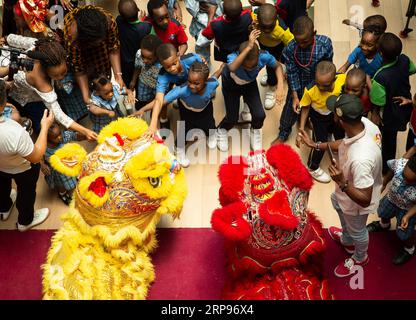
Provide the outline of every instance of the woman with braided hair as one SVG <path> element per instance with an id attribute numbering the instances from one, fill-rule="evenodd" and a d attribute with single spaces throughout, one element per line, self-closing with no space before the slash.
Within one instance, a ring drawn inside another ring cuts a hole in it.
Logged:
<path id="1" fill-rule="evenodd" d="M 35 42 L 35 48 L 27 52 L 27 56 L 34 59 L 33 71 L 19 71 L 13 76 L 14 83 L 9 95 L 13 100 L 14 104 L 23 116 L 29 117 L 32 121 L 34 130 L 39 132 L 40 128 L 40 121 L 43 115 L 44 109 L 47 108 L 53 113 L 57 121 L 64 126 L 85 135 L 91 141 L 96 140 L 97 135 L 93 131 L 82 126 L 66 115 L 62 110 L 57 100 L 57 96 L 54 89 L 54 82 L 63 79 L 67 72 L 67 66 L 66 61 L 67 55 L 65 50 L 57 41 L 49 39 L 40 39 Z M 8 68 L 5 69 L 6 73 L 8 73 Z"/>
<path id="2" fill-rule="evenodd" d="M 216 148 L 217 142 L 215 132 L 215 120 L 213 114 L 213 105 L 212 100 L 215 96 L 215 92 L 219 84 L 218 80 L 223 70 L 224 64 L 209 78 L 209 68 L 205 62 L 194 61 L 190 67 L 187 83 L 175 87 L 164 96 L 164 107 L 177 99 L 180 113 L 180 118 L 185 124 L 185 138 L 192 129 L 199 129 L 203 131 L 207 137 L 207 144 L 210 149 Z M 188 167 L 190 162 L 185 153 L 185 142 L 178 139 L 176 143 L 178 148 L 176 153 L 179 163 L 184 167 Z M 153 109 L 153 103 L 149 107 L 145 107 L 139 110 L 135 115 L 142 115 L 145 111 Z"/>
<path id="3" fill-rule="evenodd" d="M 71 11 L 65 16 L 64 29 L 64 35 L 65 49 L 68 51 L 71 70 L 77 83 L 81 90 L 83 99 L 85 104 L 88 108 L 92 106 L 91 93 L 88 85 L 94 75 L 101 74 L 111 77 L 111 71 L 113 71 L 115 79 L 121 88 L 125 87 L 122 76 L 120 56 L 120 44 L 117 24 L 112 14 L 97 6 L 88 5 L 79 7 Z"/>

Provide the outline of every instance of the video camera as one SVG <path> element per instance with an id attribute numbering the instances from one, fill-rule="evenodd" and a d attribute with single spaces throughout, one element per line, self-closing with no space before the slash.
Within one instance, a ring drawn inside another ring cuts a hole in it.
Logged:
<path id="1" fill-rule="evenodd" d="M 9 67 L 8 80 L 9 81 L 13 80 L 13 77 L 19 70 L 32 71 L 34 66 L 34 60 L 29 58 L 20 57 L 21 54 L 26 55 L 26 51 L 17 48 L 0 46 L 0 57 L 3 53 L 3 51 L 9 52 L 9 56 L 8 59 L 10 60 L 10 64 L 7 66 Z"/>

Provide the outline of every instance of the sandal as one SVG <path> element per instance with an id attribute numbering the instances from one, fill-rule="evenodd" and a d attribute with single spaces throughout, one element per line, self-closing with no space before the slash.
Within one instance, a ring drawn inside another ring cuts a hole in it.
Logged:
<path id="1" fill-rule="evenodd" d="M 388 227 L 384 228 L 381 225 L 380 221 L 375 221 L 367 225 L 367 229 L 369 232 L 373 232 L 388 231 L 390 228 L 390 223 Z"/>
<path id="2" fill-rule="evenodd" d="M 66 192 L 62 193 L 58 193 L 59 198 L 67 205 L 69 205 L 72 200 L 72 197 Z"/>

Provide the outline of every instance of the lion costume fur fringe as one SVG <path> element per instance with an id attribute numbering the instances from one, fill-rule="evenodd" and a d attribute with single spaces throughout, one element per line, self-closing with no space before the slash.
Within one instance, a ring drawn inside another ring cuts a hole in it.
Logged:
<path id="1" fill-rule="evenodd" d="M 43 272 L 43 299 L 146 299 L 149 287 L 156 277 L 149 253 L 157 247 L 156 226 L 162 214 L 169 214 L 178 219 L 187 193 L 187 188 L 184 173 L 166 146 L 142 137 L 147 128 L 146 123 L 139 119 L 129 117 L 119 119 L 104 127 L 99 134 L 97 147 L 89 154 L 77 143 L 69 143 L 59 149 L 51 158 L 53 168 L 66 175 L 79 177 L 73 200 L 67 213 L 62 216 L 64 223 L 52 238 L 52 243 L 48 252 L 46 264 L 42 266 Z"/>

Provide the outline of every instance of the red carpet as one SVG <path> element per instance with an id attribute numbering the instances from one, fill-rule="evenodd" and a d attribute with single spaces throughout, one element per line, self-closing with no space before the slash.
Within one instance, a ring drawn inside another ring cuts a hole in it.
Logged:
<path id="1" fill-rule="evenodd" d="M 151 289 L 148 299 L 187 299 L 191 300 L 204 299 L 219 299 L 225 276 L 224 268 L 223 241 L 221 237 L 210 229 L 160 229 L 158 233 L 159 247 L 152 258 L 156 268 L 156 280 Z M 349 279 L 339 279 L 333 276 L 333 269 L 338 263 L 347 257 L 345 252 L 331 240 L 327 237 L 328 248 L 326 256 L 325 266 L 330 282 L 331 287 L 338 299 L 416 299 L 416 258 L 404 266 L 396 267 L 390 262 L 399 246 L 393 231 L 387 234 L 372 234 L 370 240 L 370 263 L 364 268 L 364 289 L 352 290 L 349 285 Z M 50 239 L 55 231 L 30 231 L 26 233 L 1 230 L 0 235 L 0 299 L 41 299 L 41 273 L 40 266 L 45 260 L 46 254 L 50 244 Z"/>

